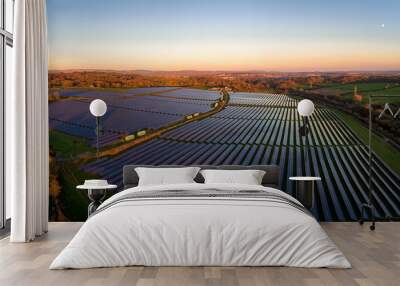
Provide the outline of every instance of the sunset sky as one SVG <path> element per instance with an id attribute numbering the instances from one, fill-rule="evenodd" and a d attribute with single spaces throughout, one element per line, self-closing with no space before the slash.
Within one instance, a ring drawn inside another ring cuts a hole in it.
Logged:
<path id="1" fill-rule="evenodd" d="M 364 70 L 400 70 L 400 0 L 338 0 L 334 1 L 316 0 L 213 0 L 170 0 L 47 0 L 50 55 L 49 69 L 124 69 L 175 70 L 193 69 L 198 70 L 245 70 L 290 71 Z"/>

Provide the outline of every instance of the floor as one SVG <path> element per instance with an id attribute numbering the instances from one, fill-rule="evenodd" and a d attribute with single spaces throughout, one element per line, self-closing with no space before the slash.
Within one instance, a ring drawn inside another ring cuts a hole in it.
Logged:
<path id="1" fill-rule="evenodd" d="M 311 269 L 280 267 L 132 267 L 101 269 L 77 270 L 48 270 L 49 265 L 55 256 L 59 253 L 80 227 L 82 223 L 50 223 L 48 234 L 32 243 L 26 244 L 10 244 L 7 238 L 0 240 L 0 286 L 33 285 L 66 285 L 70 286 L 81 285 L 133 285 L 142 286 L 165 285 L 169 286 L 190 285 L 225 285 L 229 286 L 242 285 L 253 285 L 257 286 L 266 285 L 359 285 L 363 286 L 380 285 L 388 286 L 393 285 L 400 285 L 400 223 L 393 222 L 377 223 L 377 229 L 373 232 L 369 231 L 368 224 L 360 226 L 356 223 L 323 223 L 323 227 L 351 262 L 353 266 L 351 270 L 329 269 Z"/>

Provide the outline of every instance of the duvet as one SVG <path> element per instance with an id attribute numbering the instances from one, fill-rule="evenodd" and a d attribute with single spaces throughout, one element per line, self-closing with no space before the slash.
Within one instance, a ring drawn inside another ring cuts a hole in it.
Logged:
<path id="1" fill-rule="evenodd" d="M 109 267 L 134 265 L 157 266 L 280 266 L 350 268 L 350 264 L 341 252 L 330 239 L 318 223 L 298 201 L 283 192 L 276 189 L 259 186 L 231 184 L 182 184 L 172 185 L 137 187 L 125 190 L 106 200 L 86 222 L 67 246 L 51 264 L 50 269 Z"/>

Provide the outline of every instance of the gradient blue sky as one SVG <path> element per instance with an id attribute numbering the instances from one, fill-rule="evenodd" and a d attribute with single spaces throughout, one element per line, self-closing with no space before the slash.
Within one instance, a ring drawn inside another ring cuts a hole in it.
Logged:
<path id="1" fill-rule="evenodd" d="M 178 70 L 186 69 L 207 70 L 278 70 L 282 71 L 341 70 L 400 70 L 400 0 L 338 0 L 334 1 L 320 0 L 259 0 L 213 0 L 196 1 L 170 0 L 47 0 L 47 5 L 51 69 L 71 69 L 76 68 Z"/>

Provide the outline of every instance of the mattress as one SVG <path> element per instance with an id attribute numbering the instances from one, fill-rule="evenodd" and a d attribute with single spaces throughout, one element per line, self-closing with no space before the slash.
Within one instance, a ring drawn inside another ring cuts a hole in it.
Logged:
<path id="1" fill-rule="evenodd" d="M 194 184 L 183 184 L 137 187 L 125 190 L 106 200 L 84 224 L 72 240 L 51 264 L 50 269 L 110 267 L 141 265 L 148 266 L 276 266 L 311 267 L 350 268 L 350 264 L 312 215 L 294 198 L 279 190 L 261 186 L 233 184 Z"/>

